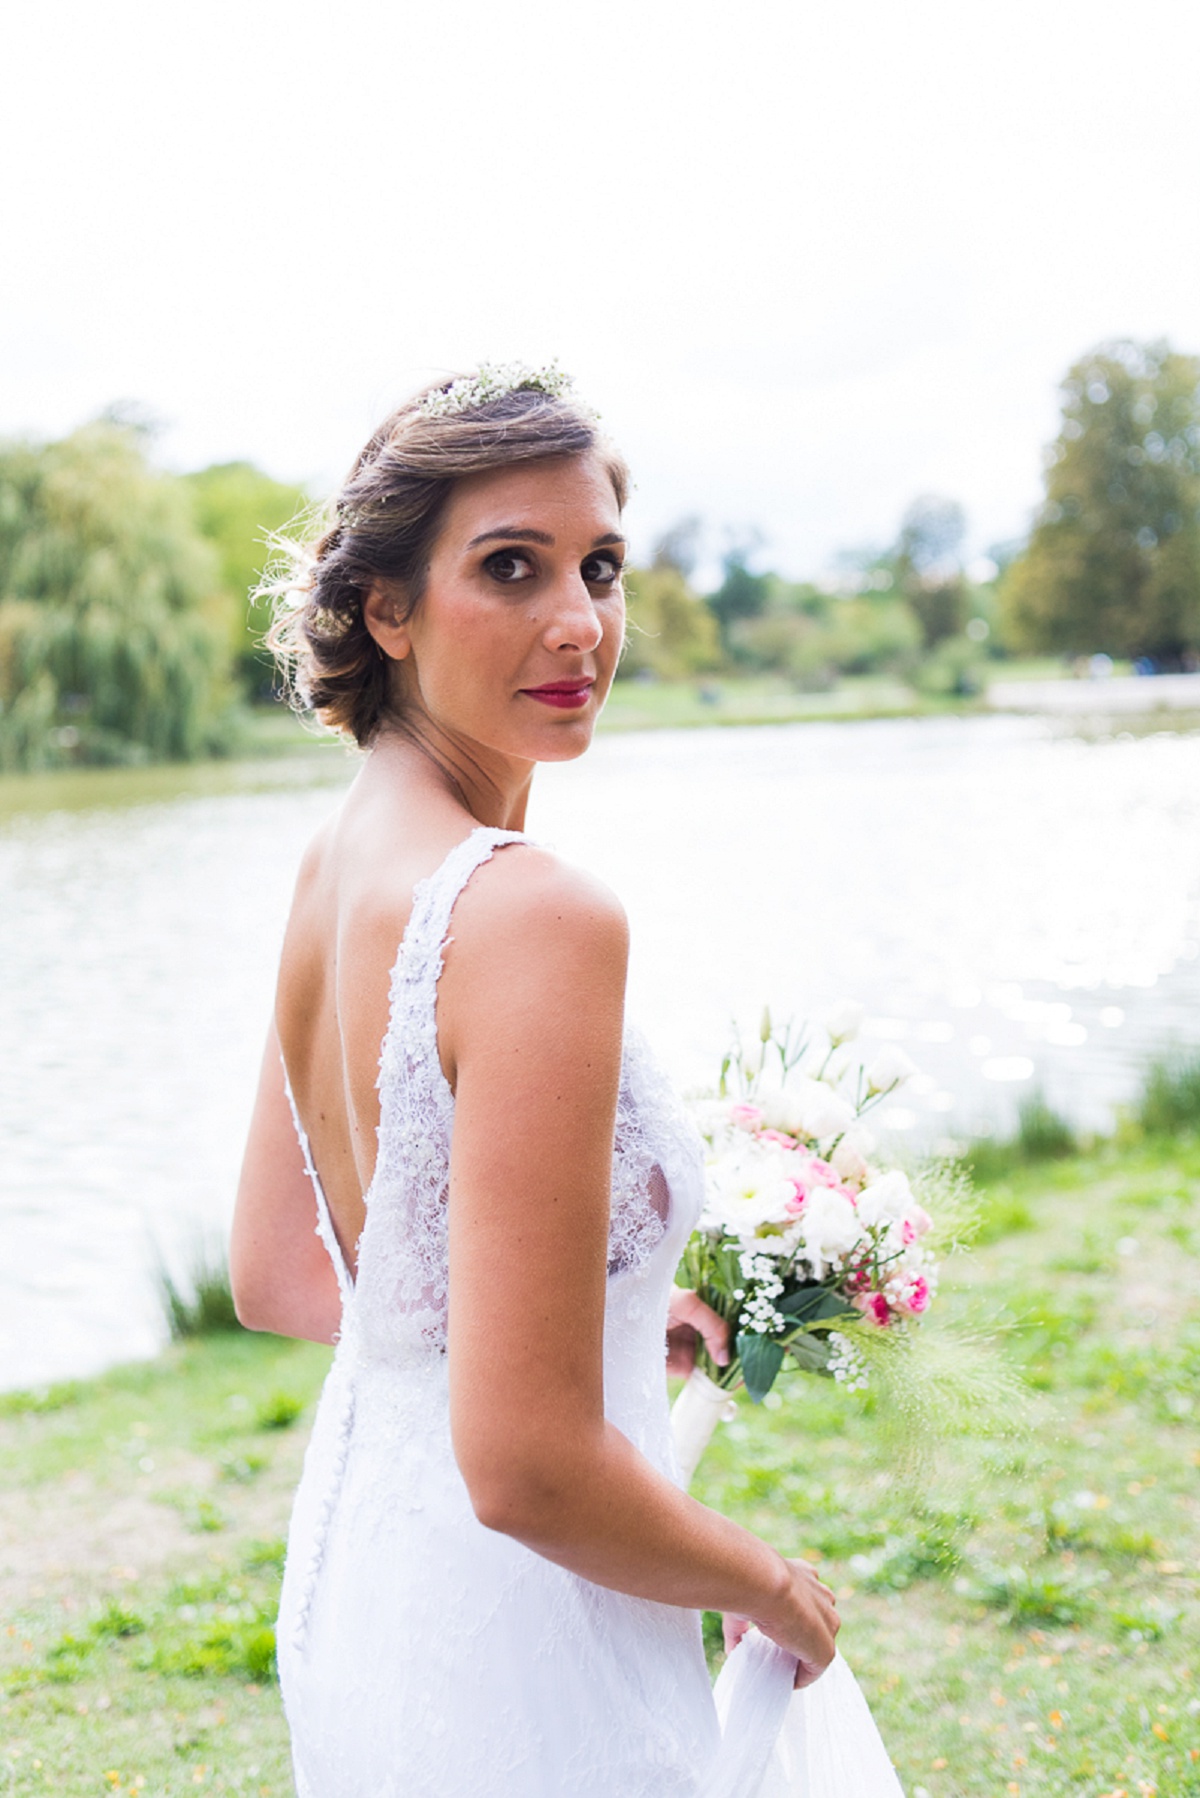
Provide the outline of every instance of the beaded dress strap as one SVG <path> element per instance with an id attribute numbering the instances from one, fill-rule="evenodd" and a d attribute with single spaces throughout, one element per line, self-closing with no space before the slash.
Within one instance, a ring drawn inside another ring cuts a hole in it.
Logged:
<path id="1" fill-rule="evenodd" d="M 415 886 L 412 909 L 391 976 L 388 1026 L 381 1052 L 378 1088 L 384 1095 L 400 1074 L 402 1056 L 424 1064 L 429 1073 L 440 1072 L 436 1041 L 436 992 L 449 935 L 453 907 L 476 869 L 491 858 L 495 850 L 508 844 L 532 841 L 522 832 L 479 826 L 452 848 L 438 868 Z"/>
<path id="2" fill-rule="evenodd" d="M 315 1232 L 321 1240 L 334 1267 L 343 1306 L 353 1292 L 354 1282 L 334 1229 L 330 1208 L 312 1155 L 310 1142 L 301 1122 L 289 1077 L 280 1056 L 286 1094 L 307 1173 L 315 1195 L 317 1216 Z"/>

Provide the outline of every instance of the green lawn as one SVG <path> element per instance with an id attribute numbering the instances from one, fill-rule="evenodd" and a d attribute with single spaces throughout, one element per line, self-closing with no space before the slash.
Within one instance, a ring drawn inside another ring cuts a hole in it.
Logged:
<path id="1" fill-rule="evenodd" d="M 947 1315 L 987 1324 L 1031 1389 L 1022 1434 L 958 1439 L 936 1465 L 904 1479 L 880 1456 L 881 1431 L 857 1397 L 797 1376 L 774 1409 L 744 1407 L 702 1464 L 697 1491 L 790 1551 L 815 1557 L 842 1597 L 844 1651 L 866 1687 L 911 1798 L 1200 1795 L 1200 1144 L 1115 1149 L 1020 1172 L 985 1191 L 983 1240 L 972 1256 L 947 1266 L 941 1302 Z M 6 1634 L 0 1634 L 0 1793 L 289 1793 L 285 1737 L 270 1666 L 270 1626 L 290 1490 L 298 1472 L 306 1416 L 328 1355 L 308 1346 L 234 1335 L 175 1348 L 159 1361 L 46 1394 L 0 1401 L 0 1506 Z"/>
<path id="2" fill-rule="evenodd" d="M 599 724 L 602 731 L 843 720 L 981 710 L 981 701 L 924 698 L 903 682 L 885 677 L 856 677 L 843 679 L 827 692 L 802 692 L 782 677 L 738 675 L 666 682 L 616 681 Z"/>

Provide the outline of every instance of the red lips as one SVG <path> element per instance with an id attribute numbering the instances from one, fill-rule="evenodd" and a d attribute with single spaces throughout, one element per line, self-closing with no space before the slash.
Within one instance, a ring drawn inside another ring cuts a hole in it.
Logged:
<path id="1" fill-rule="evenodd" d="M 587 703 L 595 682 L 590 678 L 583 679 L 552 682 L 539 687 L 521 690 L 524 695 L 556 709 L 579 709 Z"/>

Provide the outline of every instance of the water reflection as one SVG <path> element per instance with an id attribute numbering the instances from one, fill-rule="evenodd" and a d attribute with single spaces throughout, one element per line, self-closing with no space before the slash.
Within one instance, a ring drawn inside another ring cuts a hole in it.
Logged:
<path id="1" fill-rule="evenodd" d="M 1166 735 L 1088 744 L 1030 719 L 985 719 L 762 728 L 603 738 L 583 764 L 543 769 L 529 828 L 608 878 L 626 901 L 635 933 L 630 1003 L 683 1083 L 709 1078 L 735 1009 L 755 1017 L 765 998 L 785 1014 L 854 993 L 869 1004 L 871 1036 L 902 1041 L 923 1072 L 891 1108 L 893 1129 L 917 1143 L 1005 1122 L 1035 1073 L 1053 1101 L 1083 1123 L 1102 1125 L 1130 1090 L 1142 1058 L 1172 1035 L 1195 1041 L 1200 978 L 1200 737 Z M 349 772 L 344 761 L 323 758 L 243 787 L 11 820 L 0 834 L 3 1010 L 0 1026 L 6 1263 L 0 1287 L 0 1384 L 39 1381 L 154 1349 L 161 1332 L 148 1274 L 153 1241 L 175 1254 L 202 1223 L 219 1230 L 226 1222 L 273 979 L 273 959 L 298 854 Z"/>

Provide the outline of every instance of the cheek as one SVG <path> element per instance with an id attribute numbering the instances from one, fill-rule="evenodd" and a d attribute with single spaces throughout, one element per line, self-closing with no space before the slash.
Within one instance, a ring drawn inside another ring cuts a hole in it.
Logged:
<path id="1" fill-rule="evenodd" d="M 413 650 L 423 683 L 430 694 L 477 693 L 480 686 L 492 681 L 512 654 L 512 620 L 499 616 L 495 608 L 477 605 L 468 598 L 438 606 L 436 617 L 426 616 L 419 632 L 414 633 Z"/>
<path id="2" fill-rule="evenodd" d="M 607 613 L 604 620 L 605 640 L 606 644 L 618 651 L 623 644 L 626 627 L 626 605 L 623 592 Z"/>

